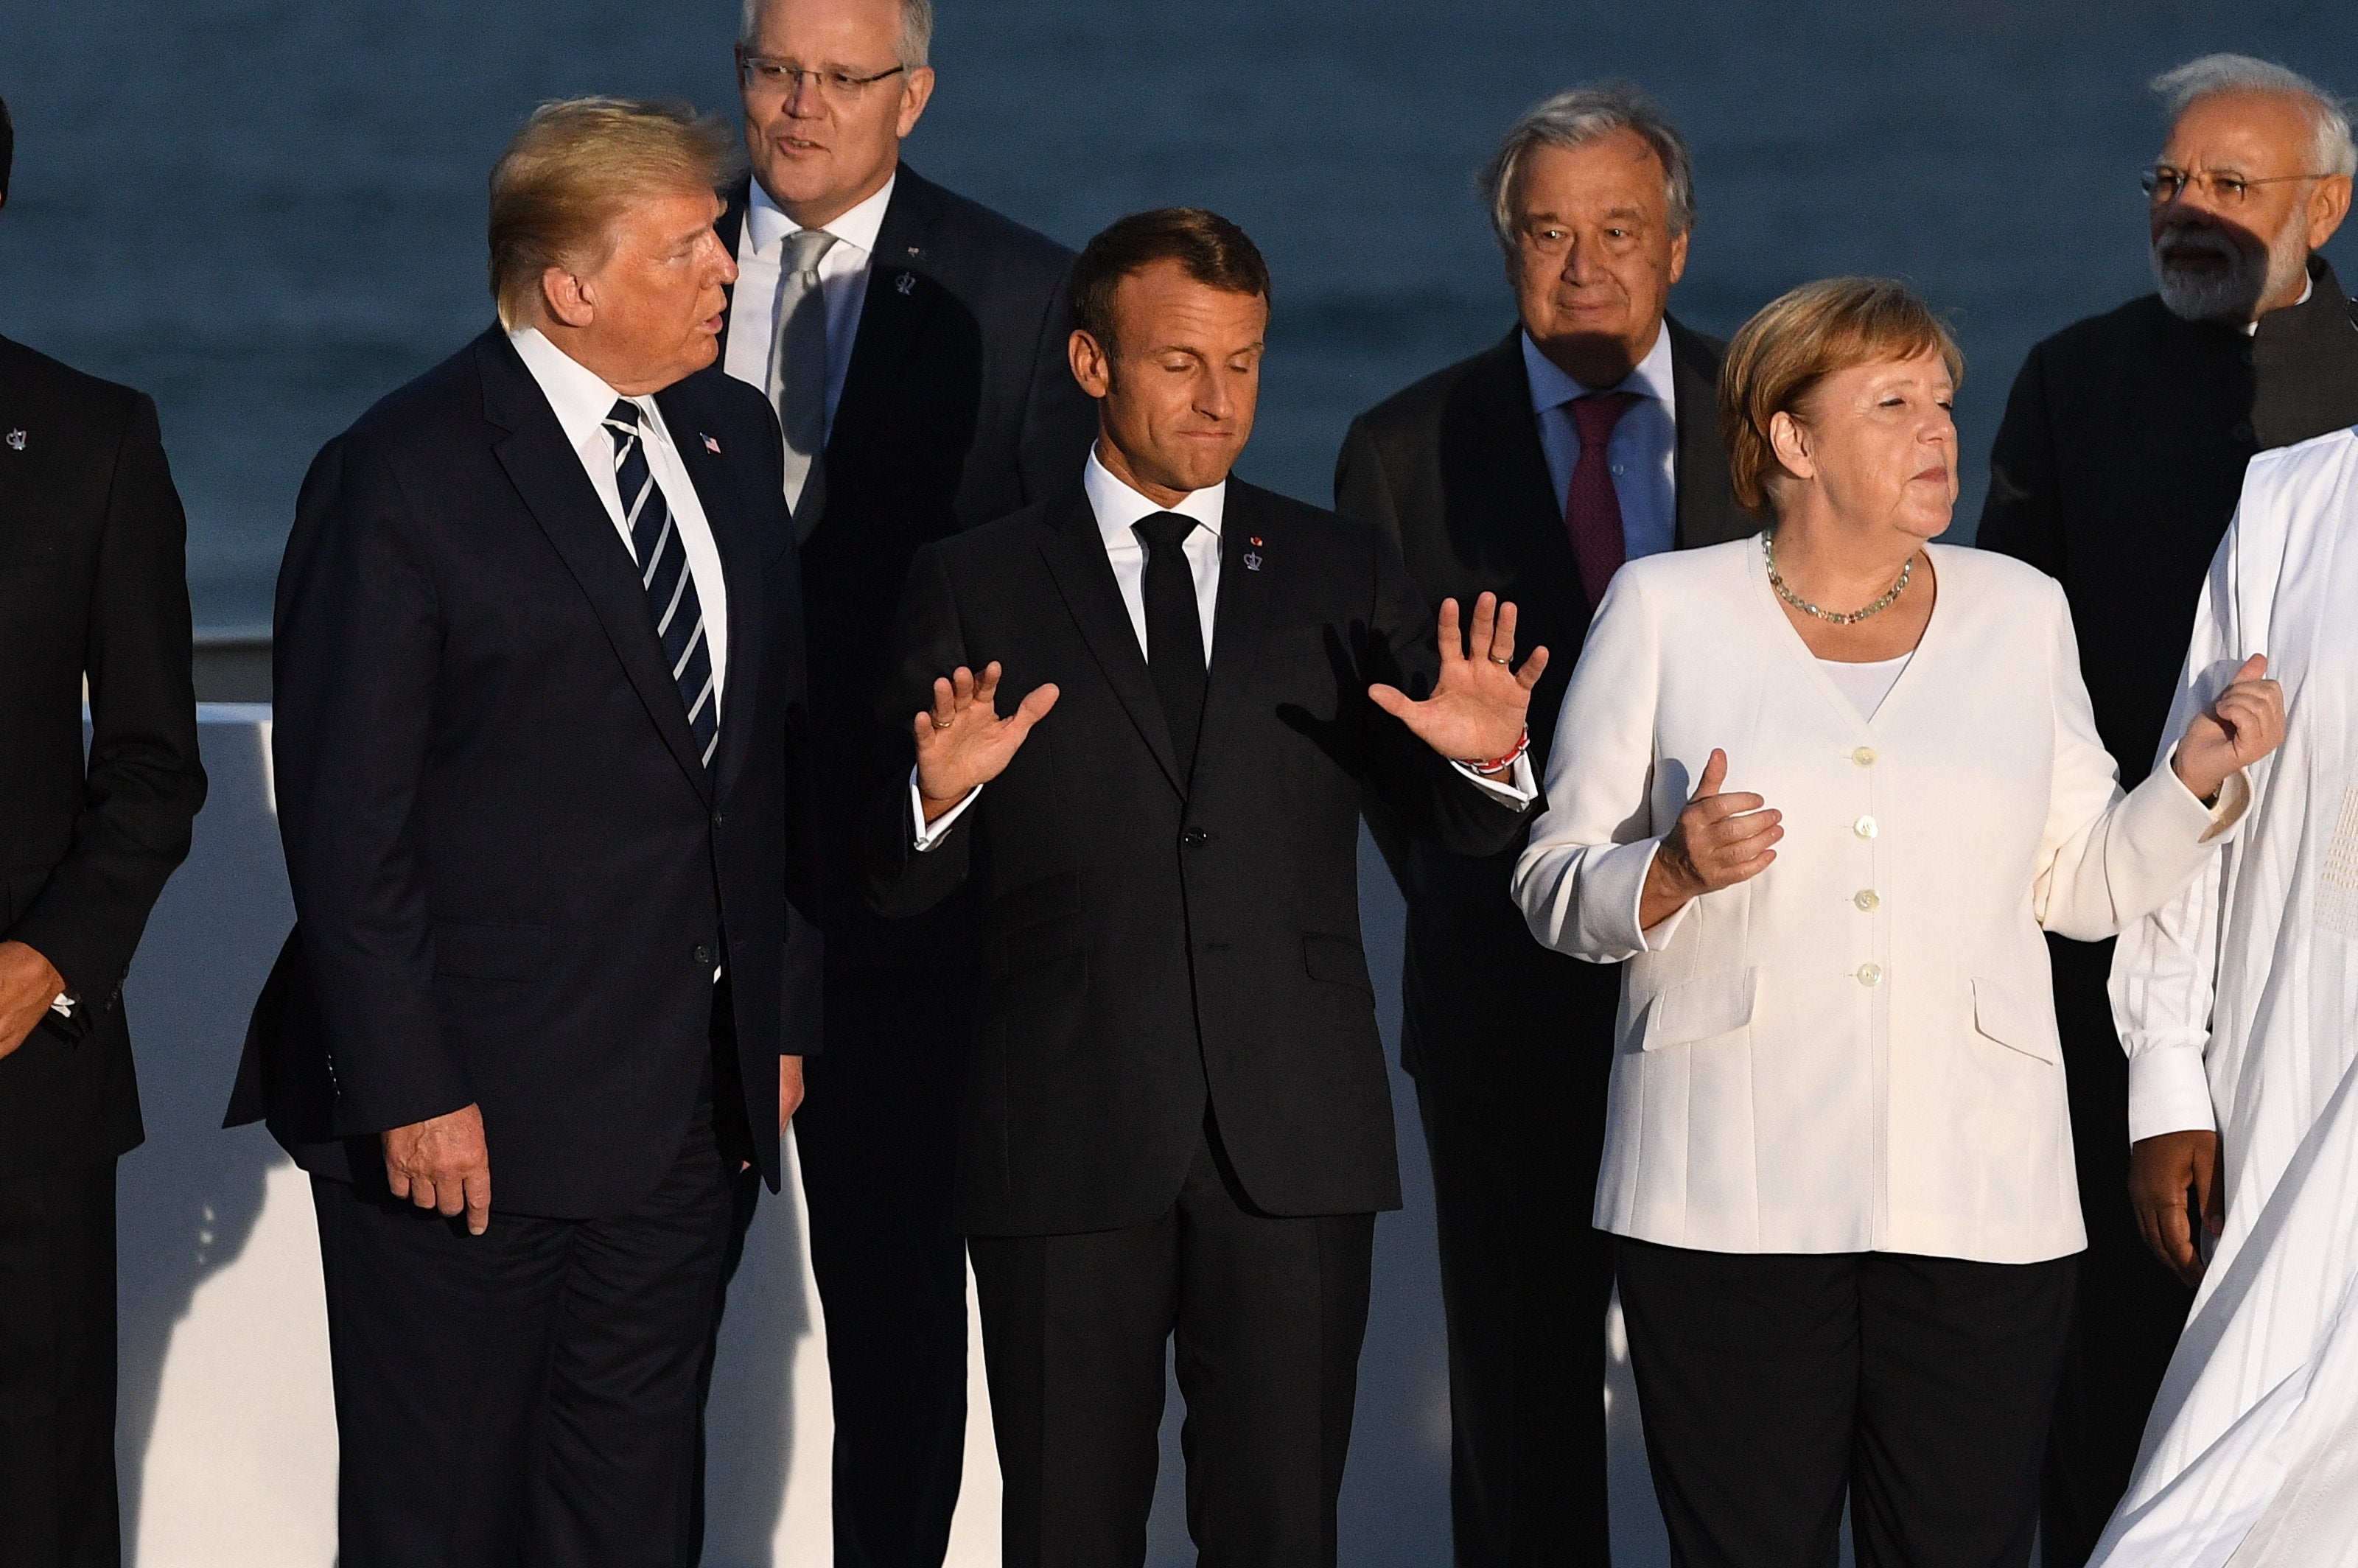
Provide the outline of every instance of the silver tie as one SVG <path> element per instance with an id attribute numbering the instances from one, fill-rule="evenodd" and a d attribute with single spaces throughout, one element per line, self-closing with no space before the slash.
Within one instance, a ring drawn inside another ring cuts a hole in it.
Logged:
<path id="1" fill-rule="evenodd" d="M 827 306 L 817 269 L 824 255 L 837 242 L 837 237 L 821 229 L 803 229 L 790 235 L 783 267 L 775 318 L 769 389 L 784 437 L 784 489 L 801 535 L 807 537 L 824 501 L 823 454 L 827 423 L 826 399 L 829 364 Z"/>

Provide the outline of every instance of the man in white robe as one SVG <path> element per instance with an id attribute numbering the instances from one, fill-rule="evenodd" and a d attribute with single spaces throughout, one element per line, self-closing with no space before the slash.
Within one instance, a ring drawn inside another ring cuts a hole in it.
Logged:
<path id="1" fill-rule="evenodd" d="M 2135 1477 L 2092 1560 L 2093 1564 L 2220 1568 L 2344 1568 L 2358 1563 L 2358 430 L 2343 430 L 2253 459 L 2236 514 L 2206 579 L 2169 734 L 2254 653 L 2266 653 L 2285 690 L 2289 721 L 2283 749 L 2250 770 L 2255 800 L 2215 871 L 2119 940 L 2111 996 L 2131 1066 L 2130 1122 L 2144 1178 L 2148 1239 L 2172 1266 L 2201 1271 L 2200 1292 L 2145 1434 Z M 2170 1195 L 2149 1179 L 2156 1152 L 2199 1152 L 2184 1162 L 2215 1237 L 2205 1266 L 2184 1213 L 2185 1182 Z"/>

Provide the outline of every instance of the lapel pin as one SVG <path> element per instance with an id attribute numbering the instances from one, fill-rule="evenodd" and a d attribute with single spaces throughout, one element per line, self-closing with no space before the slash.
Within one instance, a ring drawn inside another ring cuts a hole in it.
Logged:
<path id="1" fill-rule="evenodd" d="M 26 449 L 27 438 L 27 432 L 21 428 L 9 431 L 5 438 L 6 445 L 13 450 L 21 452 Z"/>
<path id="2" fill-rule="evenodd" d="M 1242 557 L 1243 563 L 1248 570 L 1257 572 L 1262 568 L 1263 557 L 1256 552 L 1249 551 Z"/>
<path id="3" fill-rule="evenodd" d="M 895 287 L 901 296 L 907 297 L 913 293 L 916 280 L 914 274 L 904 271 L 899 274 L 895 280 Z"/>
<path id="4" fill-rule="evenodd" d="M 705 449 L 713 454 L 718 455 L 721 453 L 721 448 L 719 442 L 709 435 L 699 432 Z"/>
<path id="5" fill-rule="evenodd" d="M 908 257 L 914 258 L 920 257 L 923 254 L 922 247 L 914 245 L 906 247 Z"/>

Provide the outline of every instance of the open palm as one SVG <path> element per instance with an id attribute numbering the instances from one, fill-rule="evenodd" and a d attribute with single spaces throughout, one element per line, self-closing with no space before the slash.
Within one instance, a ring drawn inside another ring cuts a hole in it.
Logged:
<path id="1" fill-rule="evenodd" d="M 1053 683 L 1041 686 L 1025 696 L 1014 713 L 1001 719 L 996 710 L 996 697 L 1003 669 L 995 660 L 979 676 L 961 665 L 950 676 L 935 679 L 933 708 L 915 714 L 913 724 L 920 795 L 929 820 L 951 808 L 970 792 L 1002 773 L 1033 727 L 1055 706 L 1060 692 Z"/>
<path id="2" fill-rule="evenodd" d="M 1513 665 L 1517 608 L 1485 591 L 1476 600 L 1470 629 L 1461 629 L 1459 607 L 1454 599 L 1444 600 L 1438 617 L 1439 675 L 1432 695 L 1419 702 L 1392 686 L 1379 684 L 1369 687 L 1368 697 L 1443 757 L 1455 761 L 1487 760 L 1507 755 L 1519 745 L 1525 727 L 1531 693 L 1549 660 L 1545 647 L 1534 648 L 1519 669 Z"/>

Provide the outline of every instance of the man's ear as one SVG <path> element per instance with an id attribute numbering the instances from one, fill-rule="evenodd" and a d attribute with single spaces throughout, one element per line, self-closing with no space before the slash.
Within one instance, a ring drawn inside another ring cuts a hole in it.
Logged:
<path id="1" fill-rule="evenodd" d="M 1068 357 L 1073 373 L 1086 394 L 1094 399 L 1103 399 L 1109 393 L 1111 375 L 1110 358 L 1091 334 L 1076 328 L 1071 334 L 1068 343 Z"/>
<path id="2" fill-rule="evenodd" d="M 564 268 L 553 265 L 545 269 L 540 282 L 544 305 L 551 319 L 566 327 L 585 328 L 593 323 L 596 313 L 594 296 L 587 284 L 578 276 Z"/>
<path id="3" fill-rule="evenodd" d="M 2348 214 L 2353 197 L 2353 181 L 2350 176 L 2337 176 L 2319 181 L 2310 195 L 2308 212 L 2308 246 L 2311 254 L 2320 250 L 2337 231 Z"/>

